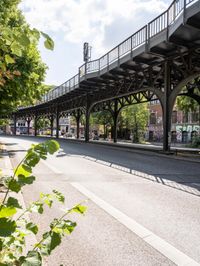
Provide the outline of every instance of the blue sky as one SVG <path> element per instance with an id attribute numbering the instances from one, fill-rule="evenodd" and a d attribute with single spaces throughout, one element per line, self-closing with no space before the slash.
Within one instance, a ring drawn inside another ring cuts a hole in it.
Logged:
<path id="1" fill-rule="evenodd" d="M 50 35 L 53 39 L 55 43 L 55 48 L 53 52 L 49 51 L 44 48 L 41 42 L 39 46 L 42 58 L 49 68 L 47 72 L 45 83 L 48 84 L 59 85 L 78 73 L 78 67 L 83 64 L 83 43 L 88 41 L 92 48 L 92 59 L 96 59 L 102 55 L 139 29 L 167 8 L 171 1 L 167 0 L 22 0 L 20 7 L 27 20 L 31 27 L 35 27 L 40 30 Z"/>

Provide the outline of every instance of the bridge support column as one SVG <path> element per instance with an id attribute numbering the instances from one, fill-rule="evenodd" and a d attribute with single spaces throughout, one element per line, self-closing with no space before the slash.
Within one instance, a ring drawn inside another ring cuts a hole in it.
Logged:
<path id="1" fill-rule="evenodd" d="M 170 129 L 171 131 L 171 116 L 173 107 L 169 100 L 170 96 L 171 86 L 171 73 L 170 62 L 168 61 L 165 62 L 164 87 L 164 97 L 162 106 L 163 110 L 163 151 L 169 151 L 170 149 L 170 141 L 169 141 L 171 134 Z"/>
<path id="2" fill-rule="evenodd" d="M 30 125 L 31 119 L 29 117 L 27 120 L 27 134 L 30 135 Z"/>
<path id="3" fill-rule="evenodd" d="M 86 111 L 86 115 L 85 128 L 85 142 L 89 142 L 89 128 L 90 124 L 89 126 L 90 116 L 90 112 L 87 107 Z"/>
<path id="4" fill-rule="evenodd" d="M 51 115 L 50 118 L 50 123 L 51 133 L 51 137 L 53 137 L 53 125 L 54 119 L 54 115 Z"/>
<path id="5" fill-rule="evenodd" d="M 77 128 L 77 139 L 79 139 L 80 123 L 80 119 L 81 115 L 80 114 L 80 110 L 77 110 L 77 115 L 75 115 Z"/>
<path id="6" fill-rule="evenodd" d="M 56 115 L 56 138 L 59 138 L 59 110 L 57 106 Z"/>
<path id="7" fill-rule="evenodd" d="M 37 135 L 37 126 L 38 116 L 36 115 L 35 114 L 34 123 L 35 130 L 34 134 L 35 138 Z"/>
<path id="8" fill-rule="evenodd" d="M 14 125 L 14 129 L 13 134 L 16 135 L 16 126 L 17 120 L 16 115 L 15 113 L 13 119 Z"/>
<path id="9" fill-rule="evenodd" d="M 116 143 L 117 143 L 117 124 L 119 112 L 118 107 L 118 102 L 116 98 L 115 101 L 113 116 L 113 142 Z"/>
<path id="10" fill-rule="evenodd" d="M 85 119 L 85 142 L 89 142 L 89 138 L 90 122 L 90 118 L 91 106 L 91 102 L 89 96 L 87 96 L 86 108 Z"/>

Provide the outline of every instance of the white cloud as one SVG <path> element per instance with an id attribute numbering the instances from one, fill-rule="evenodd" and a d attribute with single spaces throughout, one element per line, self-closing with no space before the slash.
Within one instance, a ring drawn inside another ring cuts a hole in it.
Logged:
<path id="1" fill-rule="evenodd" d="M 49 52 L 41 44 L 39 47 L 44 62 L 48 65 L 49 69 L 47 72 L 46 83 L 58 85 L 70 78 L 78 72 L 78 67 L 83 63 L 82 58 L 82 46 L 85 41 L 89 42 L 92 47 L 92 59 L 96 59 L 121 42 L 158 15 L 168 7 L 170 0 L 22 0 L 20 7 L 31 27 L 35 27 L 49 34 L 55 40 L 55 48 L 53 53 Z"/>
<path id="2" fill-rule="evenodd" d="M 33 0 L 22 0 L 20 7 L 23 11 L 27 20 L 31 26 L 42 30 L 42 31 L 60 34 L 64 36 L 65 41 L 69 43 L 82 43 L 85 41 L 90 41 L 95 48 L 96 54 L 100 55 L 106 51 L 114 43 L 105 40 L 105 37 L 112 40 L 112 27 L 113 29 L 113 35 L 117 36 L 116 27 L 121 21 L 124 27 L 124 32 L 126 31 L 126 27 L 129 28 L 130 34 L 147 22 L 148 17 L 152 18 L 163 11 L 167 7 L 166 0 L 149 0 L 144 1 L 138 0 Z M 122 40 L 119 35 L 119 40 Z"/>

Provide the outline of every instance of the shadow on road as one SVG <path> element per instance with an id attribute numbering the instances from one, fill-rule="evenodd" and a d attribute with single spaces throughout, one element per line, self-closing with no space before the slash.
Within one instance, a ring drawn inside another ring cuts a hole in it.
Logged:
<path id="1" fill-rule="evenodd" d="M 150 153 L 152 152 L 137 153 L 137 151 L 126 151 L 123 149 L 117 149 L 112 147 L 108 147 L 92 144 L 89 145 L 84 143 L 67 143 L 62 140 L 61 145 L 62 148 L 56 157 L 77 156 L 108 167 L 114 168 L 127 173 L 173 188 L 192 194 L 196 196 L 200 196 L 200 168 L 198 164 L 193 162 L 185 161 L 178 160 L 170 158 L 162 157 L 158 154 Z M 70 151 L 70 145 L 77 146 L 79 147 L 73 149 L 73 151 Z"/>
<path id="2" fill-rule="evenodd" d="M 192 194 L 196 196 L 200 196 L 200 164 L 187 161 L 177 160 L 169 156 L 167 157 L 162 156 L 157 153 L 148 151 L 127 150 L 120 148 L 113 147 L 91 143 L 88 144 L 83 142 L 68 141 L 63 139 L 59 139 L 61 149 L 57 155 L 59 157 L 76 156 L 109 167 L 131 174 L 131 175 L 140 177 L 173 188 Z M 20 150 L 11 149 L 8 154 L 13 157 L 18 152 L 22 152 L 27 151 L 22 149 Z M 31 139 L 35 141 L 35 137 L 23 137 L 21 136 L 16 138 L 27 140 L 31 143 Z M 38 143 L 44 141 L 44 138 L 37 138 Z M 8 143 L 4 145 L 12 146 L 18 143 Z"/>

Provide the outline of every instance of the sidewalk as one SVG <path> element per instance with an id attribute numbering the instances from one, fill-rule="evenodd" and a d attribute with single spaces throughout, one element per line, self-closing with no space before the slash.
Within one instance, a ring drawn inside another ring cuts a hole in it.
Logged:
<path id="1" fill-rule="evenodd" d="M 4 176 L 8 176 L 12 175 L 13 171 L 11 163 L 9 157 L 8 152 L 7 152 L 4 144 L 0 143 L 0 162 L 1 176 L 4 175 Z"/>
<path id="2" fill-rule="evenodd" d="M 0 177 L 5 176 L 12 176 L 13 174 L 13 168 L 10 160 L 9 155 L 4 144 L 0 143 L 0 168 L 1 170 Z M 20 191 L 19 193 L 9 192 L 9 196 L 16 198 L 19 202 L 23 209 L 18 211 L 16 215 L 20 215 L 26 207 L 23 197 L 22 193 Z M 37 241 L 36 237 L 32 234 L 26 236 L 26 246 L 24 250 L 24 254 L 26 254 L 29 250 L 33 248 L 33 244 L 36 243 L 37 243 Z M 0 188 L 0 198 L 3 198 L 5 194 L 5 188 L 1 187 Z M 26 214 L 24 215 L 27 220 L 30 221 L 30 218 L 28 214 Z M 45 262 L 44 265 L 45 266 Z"/>

